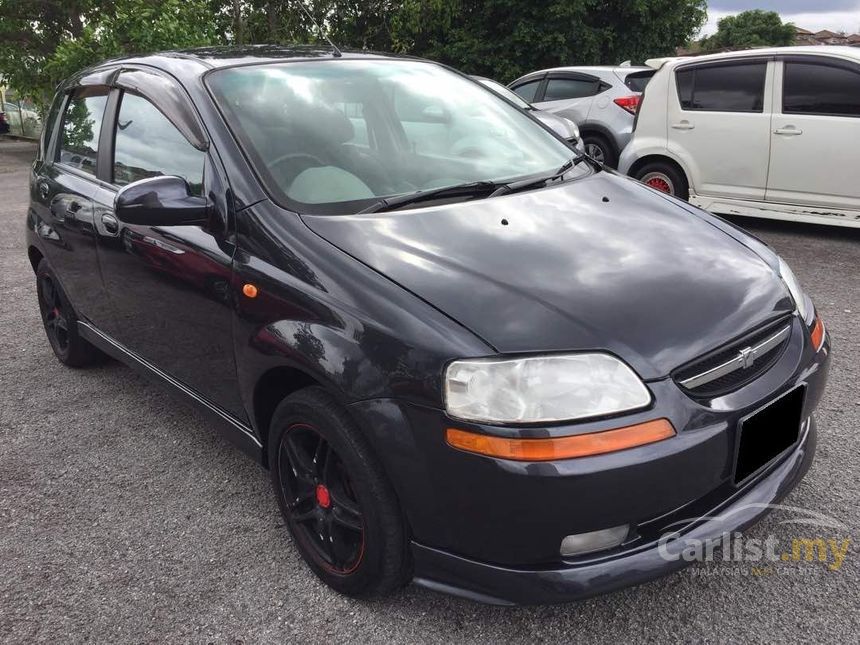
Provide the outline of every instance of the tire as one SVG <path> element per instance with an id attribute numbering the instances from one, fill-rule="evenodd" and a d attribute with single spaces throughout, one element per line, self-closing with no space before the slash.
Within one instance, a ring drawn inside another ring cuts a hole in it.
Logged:
<path id="1" fill-rule="evenodd" d="M 618 162 L 618 156 L 614 147 L 607 138 L 601 135 L 592 133 L 589 133 L 582 136 L 584 146 L 587 154 L 598 161 L 613 169 L 617 168 Z"/>
<path id="2" fill-rule="evenodd" d="M 670 194 L 685 201 L 689 201 L 689 186 L 685 174 L 678 168 L 672 164 L 664 162 L 651 162 L 636 171 L 634 177 L 643 183 L 663 192 Z"/>
<path id="3" fill-rule="evenodd" d="M 102 362 L 106 357 L 103 353 L 79 335 L 77 324 L 78 318 L 69 300 L 44 257 L 39 263 L 36 270 L 37 286 L 37 293 L 43 325 L 51 347 L 58 360 L 67 367 L 80 368 Z"/>
<path id="4" fill-rule="evenodd" d="M 268 453 L 272 482 L 279 505 L 294 542 L 303 558 L 318 577 L 334 590 L 351 597 L 366 598 L 384 596 L 405 585 L 411 578 L 411 558 L 406 525 L 395 494 L 380 465 L 352 419 L 330 394 L 318 387 L 310 387 L 290 394 L 275 410 L 270 427 Z"/>

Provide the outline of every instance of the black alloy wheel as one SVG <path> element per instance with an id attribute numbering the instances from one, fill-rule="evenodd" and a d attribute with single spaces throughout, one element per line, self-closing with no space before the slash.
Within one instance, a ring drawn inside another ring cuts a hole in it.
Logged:
<path id="1" fill-rule="evenodd" d="M 389 593 L 406 584 L 411 578 L 412 566 L 408 526 L 393 488 L 373 450 L 345 407 L 323 388 L 314 386 L 291 393 L 277 407 L 269 424 L 268 457 L 273 486 L 287 526 L 302 557 L 321 580 L 340 593 L 361 598 L 378 597 Z"/>
<path id="2" fill-rule="evenodd" d="M 287 503 L 289 518 L 296 536 L 322 567 L 338 574 L 349 574 L 359 566 L 364 553 L 365 535 L 363 517 L 348 474 L 342 460 L 324 437 L 310 424 L 295 423 L 287 429 L 281 442 L 279 458 L 280 483 Z"/>
<path id="3" fill-rule="evenodd" d="M 103 360 L 106 356 L 78 334 L 77 317 L 65 293 L 45 259 L 39 262 L 36 273 L 38 301 L 44 328 L 53 352 L 60 362 L 69 367 L 83 367 Z"/>

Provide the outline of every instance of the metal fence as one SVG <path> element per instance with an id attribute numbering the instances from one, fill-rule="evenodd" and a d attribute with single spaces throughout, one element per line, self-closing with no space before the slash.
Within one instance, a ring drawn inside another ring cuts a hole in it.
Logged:
<path id="1" fill-rule="evenodd" d="M 40 136 L 42 128 L 41 116 L 32 102 L 19 96 L 16 90 L 0 87 L 0 112 L 5 113 L 5 119 L 9 126 L 9 134 L 36 139 Z"/>

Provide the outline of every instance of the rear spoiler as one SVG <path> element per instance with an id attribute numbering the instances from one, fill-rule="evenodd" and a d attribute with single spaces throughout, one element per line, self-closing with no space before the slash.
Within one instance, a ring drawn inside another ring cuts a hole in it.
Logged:
<path id="1" fill-rule="evenodd" d="M 683 59 L 689 57 L 663 57 L 661 58 L 657 58 L 649 59 L 645 61 L 645 65 L 654 69 L 658 70 L 667 63 L 670 62 Z"/>

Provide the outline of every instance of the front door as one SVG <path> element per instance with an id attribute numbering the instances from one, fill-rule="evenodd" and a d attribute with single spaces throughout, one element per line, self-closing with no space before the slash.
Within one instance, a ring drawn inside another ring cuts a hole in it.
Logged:
<path id="1" fill-rule="evenodd" d="M 782 63 L 783 82 L 776 85 L 783 89 L 774 115 L 767 201 L 805 206 L 826 216 L 828 209 L 845 210 L 860 210 L 860 184 L 857 180 L 857 170 L 860 163 L 860 94 L 860 64 L 822 56 L 791 56 Z"/>
<path id="2" fill-rule="evenodd" d="M 667 114 L 668 149 L 689 169 L 691 188 L 696 194 L 750 200 L 764 200 L 770 152 L 770 136 L 772 96 L 770 90 L 773 64 L 764 58 L 728 62 L 691 64 L 677 68 L 670 86 Z"/>
<path id="3" fill-rule="evenodd" d="M 99 231 L 99 255 L 105 287 L 113 307 L 114 323 L 104 331 L 123 346 L 241 420 L 246 418 L 239 395 L 232 339 L 232 299 L 230 286 L 234 246 L 226 239 L 226 226 L 151 226 L 126 224 L 117 220 L 113 207 L 117 191 L 128 184 L 156 176 L 169 175 L 184 177 L 195 195 L 224 194 L 208 153 L 196 149 L 150 100 L 132 92 L 115 90 L 119 95 L 115 118 L 109 116 L 105 126 L 114 128 L 111 144 L 113 154 L 108 185 L 100 186 L 94 194 L 96 225 Z"/>

